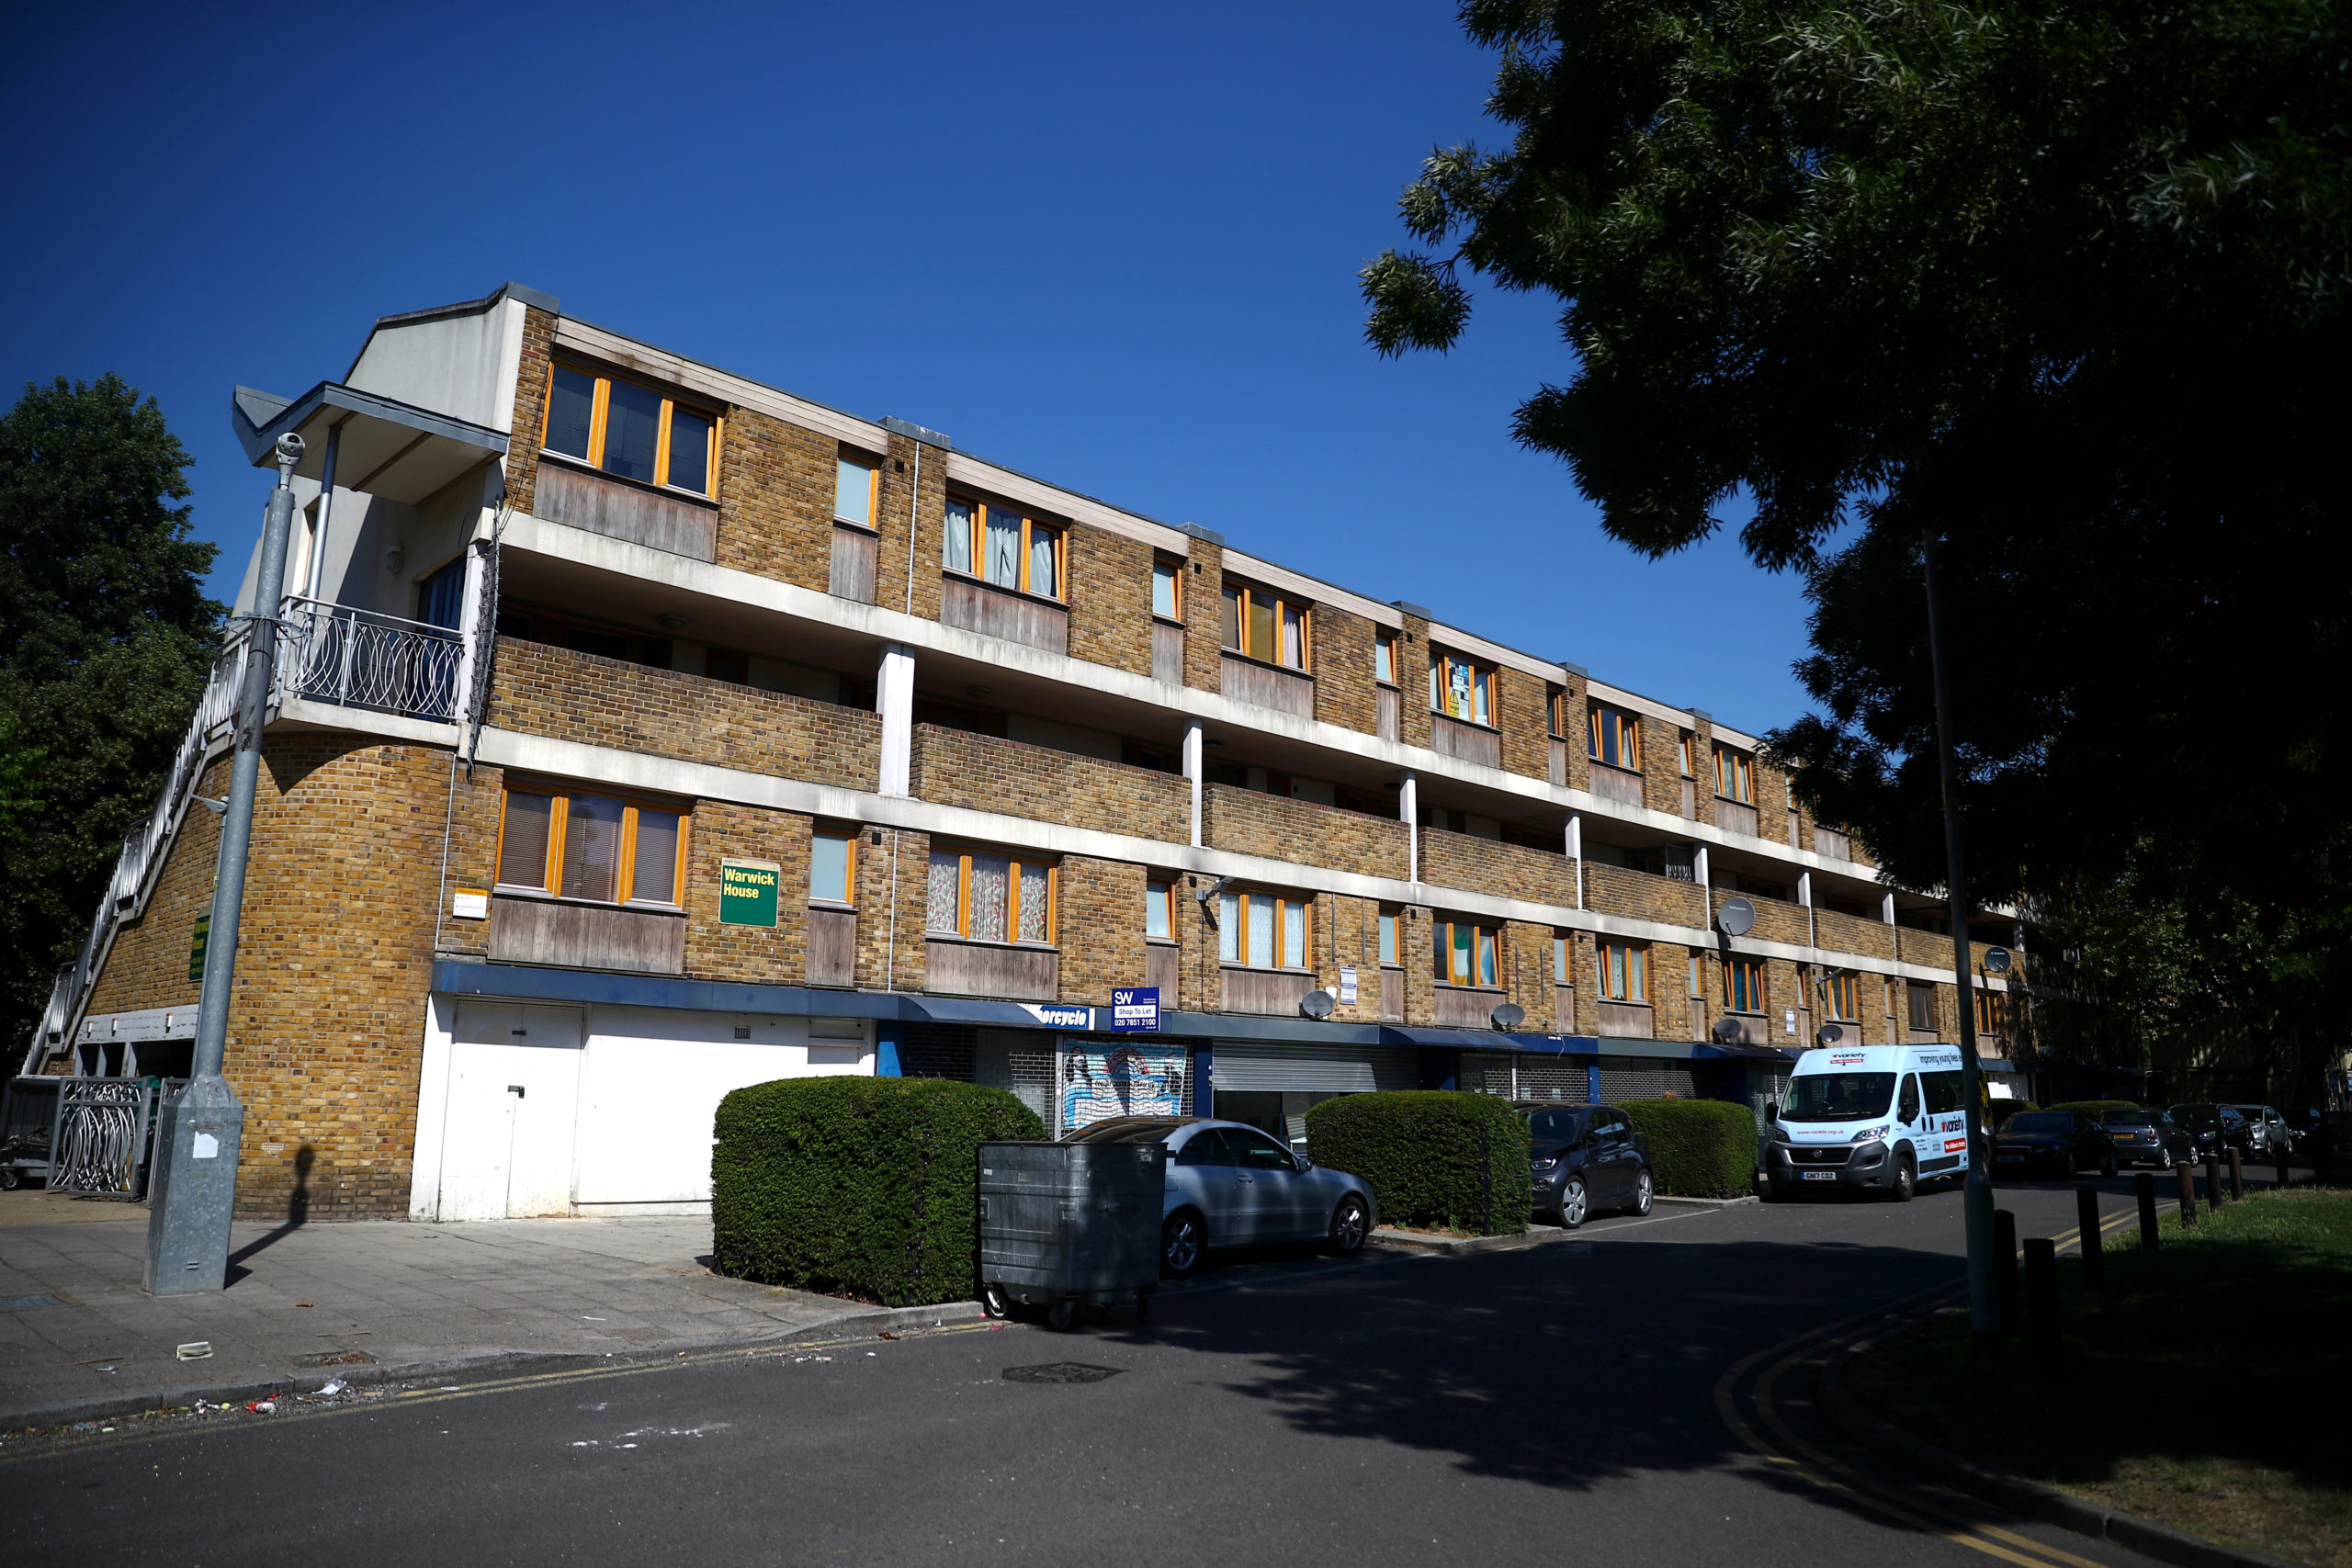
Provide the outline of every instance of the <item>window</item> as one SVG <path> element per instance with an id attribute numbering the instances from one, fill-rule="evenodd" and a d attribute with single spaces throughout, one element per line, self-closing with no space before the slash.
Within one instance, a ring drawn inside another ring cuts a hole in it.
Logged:
<path id="1" fill-rule="evenodd" d="M 1975 1029 L 1981 1034 L 2002 1035 L 2007 1033 L 2007 996 L 2004 993 L 1979 989 L 1974 992 Z"/>
<path id="2" fill-rule="evenodd" d="M 719 428 L 718 415 L 678 402 L 661 392 L 636 383 L 559 364 L 552 368 L 542 443 L 548 451 L 578 458 L 607 473 L 651 484 L 665 485 L 706 495 L 710 493 Z"/>
<path id="3" fill-rule="evenodd" d="M 1262 969 L 1308 967 L 1310 909 L 1308 904 L 1292 896 L 1228 890 L 1220 895 L 1219 929 L 1221 962 Z"/>
<path id="4" fill-rule="evenodd" d="M 1169 880 L 1151 879 L 1147 881 L 1145 919 L 1145 934 L 1148 939 L 1174 941 L 1176 929 L 1173 911 L 1174 884 Z"/>
<path id="5" fill-rule="evenodd" d="M 1832 1019 L 1847 1021 L 1859 1021 L 1860 1017 L 1859 1006 L 1859 976 L 1851 973 L 1833 973 L 1826 977 L 1827 1011 Z"/>
<path id="6" fill-rule="evenodd" d="M 596 902 L 681 906 L 686 815 L 676 810 L 618 797 L 552 788 L 545 790 L 509 789 L 504 796 L 499 852 L 498 886 Z"/>
<path id="7" fill-rule="evenodd" d="M 1694 998 L 1703 999 L 1705 992 L 1701 954 L 1694 951 L 1689 954 L 1689 974 L 1688 982 L 1690 994 Z"/>
<path id="8" fill-rule="evenodd" d="M 811 838 L 810 896 L 813 902 L 846 905 L 854 903 L 855 845 L 858 831 L 854 829 L 817 828 Z"/>
<path id="9" fill-rule="evenodd" d="M 1182 603 L 1183 576 L 1183 561 L 1163 557 L 1155 558 L 1153 569 L 1151 609 L 1156 616 L 1180 622 L 1182 617 Z"/>
<path id="10" fill-rule="evenodd" d="M 1392 685 L 1396 684 L 1396 635 L 1392 631 L 1383 629 L 1376 632 L 1374 655 L 1375 659 L 1374 673 L 1377 682 Z"/>
<path id="11" fill-rule="evenodd" d="M 1641 768 L 1639 720 L 1634 716 L 1606 705 L 1593 705 L 1589 716 L 1589 755 L 1596 760 L 1613 766 L 1638 772 Z"/>
<path id="12" fill-rule="evenodd" d="M 1607 999 L 1619 1002 L 1646 1004 L 1646 949 L 1637 945 L 1611 942 L 1600 944 L 1598 955 L 1601 995 Z"/>
<path id="13" fill-rule="evenodd" d="M 1571 710 L 1571 695 L 1563 688 L 1555 686 L 1548 688 L 1546 709 L 1548 733 L 1555 738 L 1564 737 L 1573 732 L 1567 727 Z"/>
<path id="14" fill-rule="evenodd" d="M 931 934 L 979 942 L 1049 943 L 1054 940 L 1056 867 L 982 852 L 934 849 L 930 855 L 926 931 Z"/>
<path id="15" fill-rule="evenodd" d="M 1430 707 L 1451 717 L 1490 727 L 1496 726 L 1493 667 L 1480 666 L 1452 654 L 1433 651 L 1430 656 Z"/>
<path id="16" fill-rule="evenodd" d="M 1917 982 L 1905 982 L 1908 1028 L 1918 1032 L 1935 1033 L 1938 1030 L 1935 991 L 1933 985 Z"/>
<path id="17" fill-rule="evenodd" d="M 1681 776 L 1688 778 L 1695 777 L 1692 762 L 1692 750 L 1693 737 L 1686 733 L 1679 739 L 1679 766 Z"/>
<path id="18" fill-rule="evenodd" d="M 1463 922 L 1441 920 L 1434 922 L 1436 940 L 1433 950 L 1435 977 L 1440 983 L 1461 986 L 1499 987 L 1497 929 Z"/>
<path id="19" fill-rule="evenodd" d="M 1569 939 L 1563 935 L 1555 935 L 1553 942 L 1553 962 L 1555 984 L 1566 985 L 1572 983 L 1572 972 L 1570 966 Z"/>
<path id="20" fill-rule="evenodd" d="M 1738 803 L 1753 805 L 1754 801 L 1754 761 L 1746 754 L 1718 748 L 1715 753 L 1717 795 Z"/>
<path id="21" fill-rule="evenodd" d="M 1311 607 L 1269 590 L 1230 583 L 1223 589 L 1223 647 L 1254 659 L 1302 671 L 1312 669 Z"/>
<path id="22" fill-rule="evenodd" d="M 1725 991 L 1728 1010 L 1742 1013 L 1760 1013 L 1766 1010 L 1764 968 L 1761 960 L 1741 957 L 1729 957 L 1724 960 Z"/>
<path id="23" fill-rule="evenodd" d="M 874 528 L 878 509 L 879 468 L 864 460 L 843 457 L 837 459 L 836 519 L 867 528 Z"/>
<path id="24" fill-rule="evenodd" d="M 943 541 L 943 564 L 946 570 L 976 576 L 995 585 L 1051 598 L 1060 597 L 1062 536 L 1058 528 L 1006 506 L 950 496 L 947 502 Z"/>
<path id="25" fill-rule="evenodd" d="M 1398 916 L 1393 911 L 1384 911 L 1378 915 L 1379 962 L 1385 966 L 1397 966 L 1401 964 L 1398 930 Z"/>

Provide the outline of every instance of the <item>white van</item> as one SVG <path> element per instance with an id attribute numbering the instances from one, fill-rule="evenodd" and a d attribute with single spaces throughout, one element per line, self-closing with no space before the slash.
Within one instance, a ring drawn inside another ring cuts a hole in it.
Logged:
<path id="1" fill-rule="evenodd" d="M 1766 1172 L 1775 1198 L 1787 1198 L 1810 1186 L 1875 1190 L 1896 1201 L 1909 1201 L 1919 1181 L 1965 1175 L 1967 1144 L 1960 1050 L 1951 1044 L 1909 1046 L 1823 1047 L 1800 1053 L 1786 1094 L 1772 1117 Z"/>

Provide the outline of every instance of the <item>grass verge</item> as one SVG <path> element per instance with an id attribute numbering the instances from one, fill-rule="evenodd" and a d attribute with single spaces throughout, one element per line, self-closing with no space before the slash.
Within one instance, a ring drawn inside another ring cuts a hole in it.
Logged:
<path id="1" fill-rule="evenodd" d="M 1972 1359 L 1964 1314 L 1951 1312 L 1867 1353 L 1849 1376 L 1856 1395 L 1920 1438 L 1985 1465 L 2231 1545 L 2328 1568 L 2352 1568 L 2352 1190 L 2296 1189 L 2228 1204 L 2184 1232 L 2174 1203 L 2164 1218 L 2159 1250 L 2141 1252 L 2136 1224 L 2109 1239 L 2104 1292 L 2086 1292 L 2078 1258 L 2060 1259 L 2065 1365 L 2056 1376 L 2036 1369 L 2023 1337 L 2006 1343 L 1998 1371 L 1990 1374 Z"/>

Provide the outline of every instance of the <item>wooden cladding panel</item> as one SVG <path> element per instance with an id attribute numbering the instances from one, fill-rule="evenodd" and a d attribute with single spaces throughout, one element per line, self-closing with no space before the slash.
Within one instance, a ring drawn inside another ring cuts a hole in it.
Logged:
<path id="1" fill-rule="evenodd" d="M 1179 625 L 1155 621 L 1152 627 L 1152 676 L 1156 681 L 1182 685 L 1184 673 L 1184 628 Z"/>
<path id="2" fill-rule="evenodd" d="M 1569 783 L 1568 742 L 1553 737 L 1548 742 L 1549 763 L 1548 781 L 1555 787 L 1566 787 Z"/>
<path id="3" fill-rule="evenodd" d="M 577 527 L 706 562 L 717 560 L 718 508 L 550 462 L 539 466 L 534 500 L 534 514 L 543 520 Z"/>
<path id="4" fill-rule="evenodd" d="M 1395 741 L 1399 739 L 1400 719 L 1400 693 L 1393 687 L 1380 687 L 1377 693 L 1376 734 L 1380 739 Z"/>
<path id="5" fill-rule="evenodd" d="M 1495 1027 L 1492 1017 L 1494 1009 L 1509 998 L 1503 989 L 1475 988 L 1439 985 L 1434 987 L 1433 1023 L 1440 1027 L 1490 1029 Z"/>
<path id="6" fill-rule="evenodd" d="M 1221 657 L 1220 693 L 1237 700 L 1312 719 L 1315 716 L 1315 682 L 1311 678 L 1227 653 Z"/>
<path id="7" fill-rule="evenodd" d="M 1442 714 L 1431 713 L 1431 749 L 1441 755 L 1498 769 L 1501 764 L 1501 738 L 1499 732 L 1483 727 L 1463 722 Z"/>
<path id="8" fill-rule="evenodd" d="M 940 619 L 945 624 L 1062 655 L 1068 652 L 1069 612 L 1059 605 L 971 579 L 952 575 L 943 579 Z"/>
<path id="9" fill-rule="evenodd" d="M 1402 968 L 1385 967 L 1380 971 L 1380 1015 L 1383 1020 L 1402 1021 L 1405 1011 L 1405 976 Z"/>
<path id="10" fill-rule="evenodd" d="M 1589 794 L 1639 808 L 1645 804 L 1643 780 L 1641 774 L 1594 761 L 1590 768 Z"/>
<path id="11" fill-rule="evenodd" d="M 829 592 L 834 596 L 868 604 L 876 602 L 877 536 L 867 531 L 837 524 L 833 527 Z"/>
<path id="12" fill-rule="evenodd" d="M 1145 985 L 1159 988 L 1162 1010 L 1172 1010 L 1178 1006 L 1182 947 L 1171 943 L 1152 942 L 1146 947 Z"/>
<path id="13" fill-rule="evenodd" d="M 492 961 L 673 975 L 682 973 L 686 921 L 684 913 L 502 897 L 492 899 L 489 935 L 489 956 Z"/>
<path id="14" fill-rule="evenodd" d="M 1598 1003 L 1598 1035 L 1614 1038 L 1654 1038 L 1654 1010 L 1649 1005 L 1602 1000 Z"/>
<path id="15" fill-rule="evenodd" d="M 1222 970 L 1222 1010 L 1272 1016 L 1299 1016 L 1299 1004 L 1308 992 L 1318 987 L 1317 978 L 1311 974 L 1227 968 Z"/>
<path id="16" fill-rule="evenodd" d="M 1714 803 L 1714 820 L 1718 829 L 1754 837 L 1758 835 L 1758 813 L 1754 807 L 1718 797 Z"/>
<path id="17" fill-rule="evenodd" d="M 1680 783 L 1680 814 L 1687 819 L 1695 820 L 1697 817 L 1696 794 L 1694 781 L 1684 778 Z"/>
<path id="18" fill-rule="evenodd" d="M 933 994 L 957 995 L 1031 1001 L 1058 1000 L 1059 953 L 1054 951 L 931 939 L 926 942 L 925 991 Z"/>
<path id="19" fill-rule="evenodd" d="M 1577 1033 L 1576 1000 L 1576 987 L 1572 985 L 1555 983 L 1554 987 L 1555 1031 L 1564 1033 Z"/>
<path id="20" fill-rule="evenodd" d="M 831 908 L 810 908 L 808 919 L 808 985 L 822 987 L 854 987 L 856 978 L 856 915 L 854 910 Z"/>

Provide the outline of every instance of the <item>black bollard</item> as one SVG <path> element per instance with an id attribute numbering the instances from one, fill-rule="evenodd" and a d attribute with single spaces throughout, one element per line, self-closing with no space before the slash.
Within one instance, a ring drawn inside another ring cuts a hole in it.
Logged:
<path id="1" fill-rule="evenodd" d="M 2019 1289 L 2018 1241 L 2014 1213 L 2006 1210 L 1996 1210 L 1994 1262 L 1996 1273 L 1999 1332 L 2005 1336 L 2018 1334 L 2023 1327 Z"/>
<path id="2" fill-rule="evenodd" d="M 2230 1199 L 2233 1201 L 2243 1201 L 2245 1195 L 2242 1156 L 2240 1151 L 2233 1147 L 2229 1152 Z"/>
<path id="3" fill-rule="evenodd" d="M 2102 1291 L 2104 1282 L 2104 1240 L 2096 1190 L 2086 1185 L 2076 1189 L 2078 1231 L 2084 1285 L 2087 1291 Z"/>
<path id="4" fill-rule="evenodd" d="M 2138 1204 L 2142 1250 L 2155 1251 L 2159 1246 L 2158 1213 L 2154 1177 L 2152 1172 L 2143 1171 L 2137 1174 L 2135 1183 Z"/>
<path id="5" fill-rule="evenodd" d="M 2193 1169 L 2189 1165 L 2184 1165 L 2177 1168 L 2181 1223 L 2184 1228 L 2193 1228 L 2197 1223 L 2197 1204 Z"/>
<path id="6" fill-rule="evenodd" d="M 2205 1207 L 2209 1213 L 2217 1212 L 2221 1204 L 2221 1164 L 2218 1154 L 2205 1160 Z"/>
<path id="7" fill-rule="evenodd" d="M 2029 1238 L 2024 1245 L 2025 1285 L 2032 1354 L 2037 1367 L 2046 1372 L 2057 1371 L 2061 1359 L 2060 1307 L 2055 1261 L 2055 1243 L 2048 1237 Z"/>

